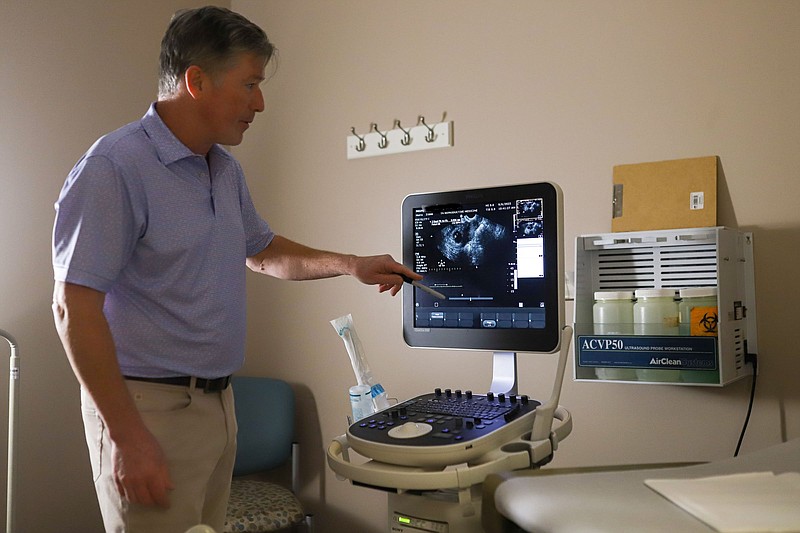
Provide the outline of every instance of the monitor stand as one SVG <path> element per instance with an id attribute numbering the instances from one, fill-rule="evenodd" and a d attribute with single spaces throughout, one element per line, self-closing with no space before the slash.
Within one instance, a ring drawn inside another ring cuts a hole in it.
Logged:
<path id="1" fill-rule="evenodd" d="M 496 394 L 501 393 L 508 395 L 517 395 L 518 389 L 517 352 L 494 352 L 493 357 L 493 373 L 492 382 L 489 391 Z"/>

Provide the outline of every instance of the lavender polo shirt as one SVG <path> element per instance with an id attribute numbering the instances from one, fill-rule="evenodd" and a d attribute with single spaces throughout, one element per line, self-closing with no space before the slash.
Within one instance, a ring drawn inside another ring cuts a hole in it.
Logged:
<path id="1" fill-rule="evenodd" d="M 57 203 L 53 239 L 54 279 L 89 287 L 106 293 L 104 309 L 112 333 L 122 374 L 145 377 L 167 377 L 189 375 L 206 378 L 227 376 L 241 367 L 244 356 L 245 328 L 245 259 L 263 250 L 275 236 L 266 222 L 256 213 L 239 163 L 222 147 L 214 145 L 207 159 L 193 153 L 174 136 L 159 117 L 154 103 L 142 119 L 100 138 L 77 163 L 66 180 Z"/>

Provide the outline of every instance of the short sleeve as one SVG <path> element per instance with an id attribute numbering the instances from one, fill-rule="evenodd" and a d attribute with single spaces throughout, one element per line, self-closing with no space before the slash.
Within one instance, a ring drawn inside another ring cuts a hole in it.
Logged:
<path id="1" fill-rule="evenodd" d="M 240 188 L 240 202 L 242 213 L 242 218 L 246 241 L 246 253 L 247 257 L 251 257 L 259 253 L 267 247 L 274 237 L 274 234 L 268 223 L 259 215 L 255 207 L 245 180 L 242 176 Z M 240 175 L 243 175 L 240 170 Z"/>
<path id="2" fill-rule="evenodd" d="M 122 173 L 107 157 L 94 155 L 85 157 L 76 164 L 66 181 L 55 206 L 56 210 L 52 247 L 54 276 L 56 280 L 87 286 L 103 292 L 108 292 L 132 254 L 137 240 L 144 230 L 144 214 L 137 217 L 132 202 L 131 193 Z"/>

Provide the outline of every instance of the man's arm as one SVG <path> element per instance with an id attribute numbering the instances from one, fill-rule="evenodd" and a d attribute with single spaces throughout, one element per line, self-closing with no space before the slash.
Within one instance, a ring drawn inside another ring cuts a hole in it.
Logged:
<path id="1" fill-rule="evenodd" d="M 280 279 L 295 280 L 321 279 L 343 275 L 351 275 L 363 283 L 378 286 L 380 292 L 390 291 L 392 297 L 402 289 L 403 275 L 418 281 L 422 277 L 403 265 L 395 261 L 390 255 L 360 256 L 317 250 L 276 235 L 268 246 L 258 254 L 247 259 L 247 265 L 253 271 L 266 274 Z"/>
<path id="2" fill-rule="evenodd" d="M 83 286 L 57 281 L 54 288 L 53 309 L 55 324 L 73 370 L 81 385 L 92 398 L 107 429 L 112 443 L 112 456 L 115 480 L 120 494 L 130 502 L 145 505 L 169 506 L 168 492 L 172 487 L 165 459 L 159 445 L 144 424 L 126 386 L 120 371 L 110 330 L 103 313 L 104 293 Z"/>

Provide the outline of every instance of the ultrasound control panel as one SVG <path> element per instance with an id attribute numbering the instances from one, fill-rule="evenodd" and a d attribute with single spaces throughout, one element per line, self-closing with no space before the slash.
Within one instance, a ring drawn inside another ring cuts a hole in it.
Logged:
<path id="1" fill-rule="evenodd" d="M 348 428 L 348 440 L 354 450 L 368 457 L 395 464 L 426 466 L 441 464 L 445 461 L 467 461 L 488 451 L 495 446 L 529 431 L 536 408 L 541 403 L 524 395 L 512 395 L 488 393 L 484 395 L 473 394 L 470 390 L 437 389 L 432 393 L 425 394 L 403 402 L 354 423 Z"/>

